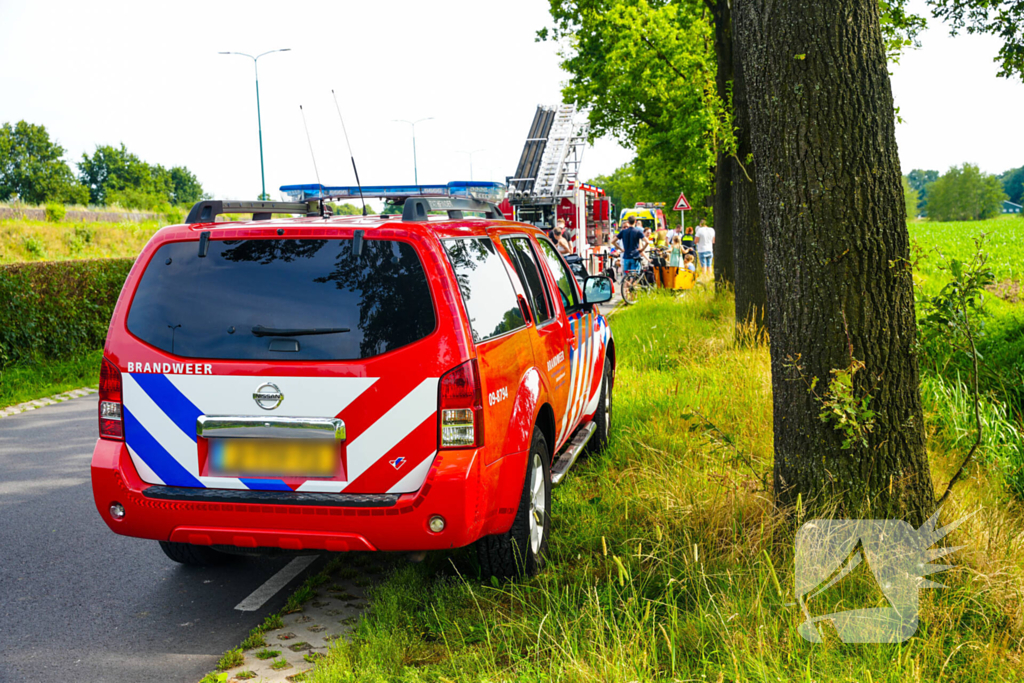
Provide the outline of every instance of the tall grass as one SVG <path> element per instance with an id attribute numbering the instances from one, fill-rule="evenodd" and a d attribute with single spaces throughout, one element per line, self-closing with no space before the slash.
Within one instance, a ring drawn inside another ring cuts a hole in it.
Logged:
<path id="1" fill-rule="evenodd" d="M 53 222 L 18 219 L 0 220 L 0 264 L 30 261 L 61 260 L 93 258 L 131 257 L 137 256 L 153 234 L 168 222 L 161 220 L 106 222 Z"/>
<path id="2" fill-rule="evenodd" d="M 612 318 L 619 359 L 611 443 L 603 453 L 581 462 L 554 494 L 551 561 L 546 571 L 534 579 L 501 585 L 480 579 L 471 549 L 432 555 L 425 564 L 403 566 L 372 592 L 372 611 L 351 642 L 339 642 L 308 681 L 845 681 L 1020 680 L 1021 666 L 1024 523 L 1015 504 L 986 507 L 951 536 L 950 543 L 969 547 L 952 557 L 961 566 L 938 577 L 948 588 L 923 591 L 919 632 L 902 645 L 846 645 L 827 632 L 826 642 L 812 646 L 796 633 L 803 616 L 794 604 L 793 539 L 803 511 L 776 511 L 770 493 L 772 418 L 768 350 L 763 346 L 733 346 L 732 301 L 699 292 L 679 297 L 652 295 Z M 936 481 L 948 477 L 951 459 L 941 439 L 931 442 Z M 972 488 L 949 505 L 944 515 L 951 518 L 980 501 Z M 866 588 L 855 581 L 838 596 L 841 604 L 867 596 Z"/>

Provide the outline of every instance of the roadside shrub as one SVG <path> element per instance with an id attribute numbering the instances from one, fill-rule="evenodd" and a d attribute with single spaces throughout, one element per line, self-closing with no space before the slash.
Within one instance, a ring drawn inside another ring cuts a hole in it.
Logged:
<path id="1" fill-rule="evenodd" d="M 64 239 L 69 251 L 72 255 L 78 255 L 85 247 L 94 241 L 96 229 L 83 224 L 75 226 L 64 234 Z"/>
<path id="2" fill-rule="evenodd" d="M 59 222 L 63 220 L 66 214 L 66 208 L 63 204 L 53 203 L 47 203 L 45 207 L 45 216 L 47 221 L 52 222 Z"/>
<path id="3" fill-rule="evenodd" d="M 166 198 L 160 195 L 146 192 L 139 189 L 126 188 L 121 190 L 107 192 L 105 204 L 119 206 L 126 209 L 149 211 L 161 213 L 170 211 L 171 207 Z"/>
<path id="4" fill-rule="evenodd" d="M 184 223 L 188 209 L 184 207 L 171 207 L 162 214 L 163 225 L 174 225 Z"/>
<path id="5" fill-rule="evenodd" d="M 102 348 L 112 311 L 134 259 L 124 258 L 55 262 L 33 262 L 0 266 L 0 367 L 40 359 L 65 357 L 83 351 Z"/>
<path id="6" fill-rule="evenodd" d="M 36 236 L 24 236 L 22 239 L 22 245 L 27 252 L 33 256 L 39 258 L 46 258 L 46 251 L 44 242 Z"/>

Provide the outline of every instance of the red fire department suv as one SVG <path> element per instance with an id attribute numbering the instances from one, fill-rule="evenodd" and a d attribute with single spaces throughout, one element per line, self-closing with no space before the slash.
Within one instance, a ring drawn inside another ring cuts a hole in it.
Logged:
<path id="1" fill-rule="evenodd" d="M 603 448 L 610 428 L 615 355 L 611 332 L 595 304 L 611 298 L 611 281 L 593 276 L 581 287 L 542 230 L 505 220 L 493 204 L 465 198 L 411 197 L 400 216 L 332 217 L 325 203 L 200 202 L 184 224 L 160 229 L 139 256 L 116 303 L 105 346 L 99 398 L 99 433 L 92 463 L 93 490 L 99 514 L 115 533 L 157 540 L 170 559 L 189 564 L 213 563 L 226 552 L 258 552 L 262 549 L 415 551 L 458 547 L 477 542 L 484 571 L 503 577 L 541 568 L 550 527 L 550 494 L 583 449 Z M 213 222 L 219 213 L 254 213 L 252 222 Z"/>

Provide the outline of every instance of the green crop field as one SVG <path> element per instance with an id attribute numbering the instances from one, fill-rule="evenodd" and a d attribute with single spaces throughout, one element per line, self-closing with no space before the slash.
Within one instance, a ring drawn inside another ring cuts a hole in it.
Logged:
<path id="1" fill-rule="evenodd" d="M 912 221 L 908 225 L 912 241 L 916 245 L 919 264 L 916 278 L 926 291 L 937 291 L 937 268 L 943 258 L 957 258 L 963 261 L 970 260 L 975 252 L 975 240 L 984 236 L 984 249 L 989 255 L 989 265 L 995 273 L 998 282 L 1014 281 L 1019 285 L 1024 282 L 1024 216 L 1005 216 L 983 221 L 936 223 Z M 1013 309 L 998 307 L 1000 311 L 1009 312 Z"/>

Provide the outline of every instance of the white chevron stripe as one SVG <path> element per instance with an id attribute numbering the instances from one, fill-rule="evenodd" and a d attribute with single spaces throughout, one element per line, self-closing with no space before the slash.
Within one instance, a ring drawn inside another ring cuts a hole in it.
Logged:
<path id="1" fill-rule="evenodd" d="M 378 378 L 351 377 L 243 376 L 213 375 L 169 375 L 165 377 L 206 415 L 259 415 L 268 414 L 298 417 L 334 417 L 377 381 Z M 265 411 L 257 406 L 252 397 L 253 392 L 262 384 L 268 382 L 275 384 L 285 396 L 280 407 L 272 411 Z"/>
<path id="2" fill-rule="evenodd" d="M 573 389 L 576 379 L 579 355 L 579 348 L 576 351 L 569 354 L 569 375 L 566 405 L 563 413 L 563 417 L 556 440 L 555 448 L 565 437 L 574 394 Z"/>
<path id="3" fill-rule="evenodd" d="M 425 479 L 431 465 L 436 455 L 435 451 L 408 473 L 396 484 L 388 490 L 388 493 L 408 493 L 418 491 L 421 487 Z"/>
<path id="4" fill-rule="evenodd" d="M 199 478 L 197 444 L 181 430 L 146 393 L 129 373 L 122 373 L 124 404 L 147 432 L 191 475 Z"/>
<path id="5" fill-rule="evenodd" d="M 239 478 L 217 477 L 204 476 L 199 478 L 200 482 L 205 486 L 209 488 L 249 490 L 248 488 Z"/>
<path id="6" fill-rule="evenodd" d="M 303 492 L 326 493 L 339 493 L 347 486 L 348 482 L 343 481 L 321 480 L 307 480 L 295 490 Z"/>
<path id="7" fill-rule="evenodd" d="M 356 480 L 362 473 L 427 419 L 437 411 L 437 387 L 439 378 L 427 378 L 371 426 L 347 445 L 347 474 L 350 482 Z"/>
<path id="8" fill-rule="evenodd" d="M 601 336 L 601 344 L 595 346 L 595 351 L 593 363 L 594 371 L 600 373 L 603 381 L 604 363 L 601 354 L 602 349 L 606 352 L 607 348 L 607 326 L 603 326 L 599 332 Z M 591 414 L 597 409 L 600 397 L 600 393 L 601 385 L 599 384 L 597 390 L 586 406 L 583 414 Z"/>
<path id="9" fill-rule="evenodd" d="M 137 472 L 142 480 L 147 483 L 160 485 L 164 484 L 163 480 L 159 477 L 131 447 L 132 446 L 126 444 L 128 448 L 130 456 L 132 460 Z"/>
<path id="10" fill-rule="evenodd" d="M 569 389 L 570 393 L 565 418 L 565 425 L 566 437 L 568 437 L 571 433 L 574 422 L 574 415 L 579 393 L 579 385 L 582 380 L 584 372 L 585 342 L 581 334 L 582 326 L 582 322 L 578 321 L 576 334 L 577 344 L 576 352 L 574 355 L 574 380 L 571 384 Z"/>
<path id="11" fill-rule="evenodd" d="M 593 320 L 593 314 L 587 314 L 587 327 L 585 332 L 587 336 L 587 347 L 588 347 L 586 380 L 581 389 L 579 406 L 576 418 L 577 424 L 582 417 L 584 410 L 589 399 L 594 372 L 594 365 L 593 358 L 596 347 L 592 324 Z"/>
<path id="12" fill-rule="evenodd" d="M 583 314 L 580 319 L 580 332 L 581 336 L 580 347 L 581 351 L 580 358 L 580 381 L 575 393 L 572 413 L 569 424 L 570 430 L 574 429 L 578 422 L 583 407 L 584 397 L 588 394 L 591 371 L 591 364 L 590 359 L 592 348 L 592 337 L 588 326 L 589 314 Z"/>

